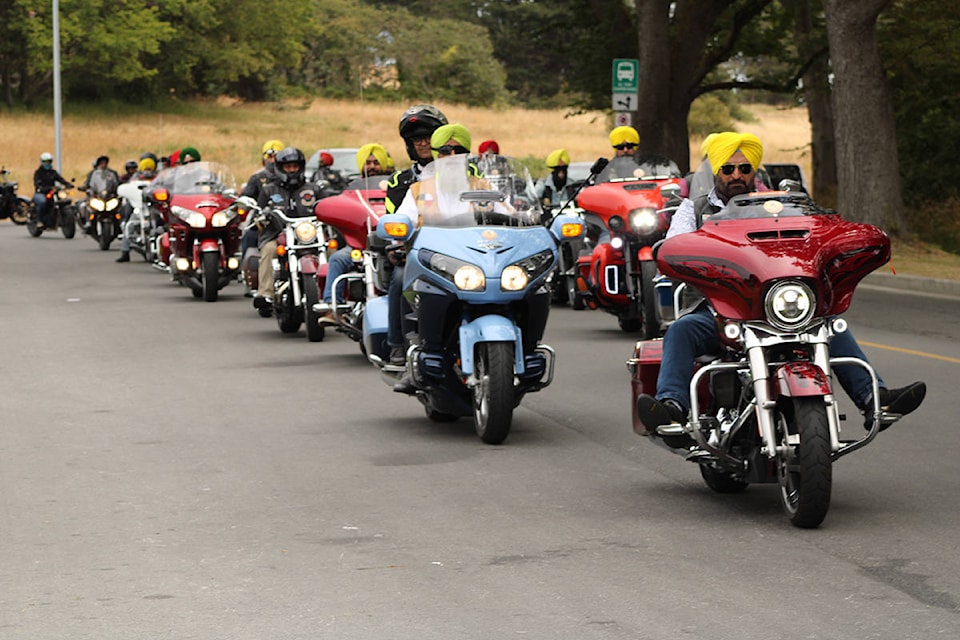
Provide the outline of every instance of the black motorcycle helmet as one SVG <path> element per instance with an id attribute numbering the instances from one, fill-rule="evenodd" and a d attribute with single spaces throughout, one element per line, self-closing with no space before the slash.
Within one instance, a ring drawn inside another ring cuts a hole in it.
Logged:
<path id="1" fill-rule="evenodd" d="M 292 189 L 302 186 L 305 182 L 305 157 L 301 150 L 293 147 L 287 147 L 278 152 L 275 157 L 275 166 L 279 183 L 285 188 Z M 289 172 L 285 165 L 296 163 L 297 167 L 295 171 Z"/>
<path id="2" fill-rule="evenodd" d="M 414 139 L 425 137 L 429 138 L 436 129 L 449 123 L 446 116 L 435 107 L 428 104 L 421 104 L 410 107 L 403 115 L 399 125 L 399 132 L 405 143 L 408 155 L 413 162 L 421 161 L 413 143 Z"/>
<path id="3" fill-rule="evenodd" d="M 133 173 L 137 171 L 139 167 L 138 163 L 134 160 L 130 160 L 126 161 L 125 166 L 125 170 L 130 173 Z"/>

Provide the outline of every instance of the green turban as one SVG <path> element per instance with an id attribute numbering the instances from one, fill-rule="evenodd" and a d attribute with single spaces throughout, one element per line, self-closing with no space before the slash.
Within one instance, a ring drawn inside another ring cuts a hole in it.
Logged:
<path id="1" fill-rule="evenodd" d="M 756 170 L 762 161 L 763 149 L 762 144 L 757 136 L 747 133 L 725 132 L 717 134 L 707 147 L 707 157 L 710 162 L 712 170 L 715 175 L 719 172 L 721 166 L 727 162 L 738 150 L 742 152 L 746 159 Z"/>
<path id="2" fill-rule="evenodd" d="M 431 146 L 434 150 L 446 144 L 452 138 L 462 146 L 469 150 L 471 146 L 471 136 L 467 129 L 462 125 L 458 124 L 446 124 L 436 129 L 431 136 Z M 433 157 L 437 156 L 436 150 Z"/>
<path id="3" fill-rule="evenodd" d="M 185 147 L 180 150 L 180 154 L 179 158 L 180 164 L 185 164 L 189 162 L 197 161 L 201 161 L 201 155 L 195 148 L 191 147 Z"/>

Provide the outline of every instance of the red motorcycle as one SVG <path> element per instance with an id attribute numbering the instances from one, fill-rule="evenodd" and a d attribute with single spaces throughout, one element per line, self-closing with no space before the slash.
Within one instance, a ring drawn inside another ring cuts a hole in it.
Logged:
<path id="1" fill-rule="evenodd" d="M 387 286 L 378 284 L 381 278 L 378 274 L 380 266 L 377 254 L 367 251 L 369 238 L 378 221 L 385 213 L 385 176 L 373 176 L 368 178 L 358 178 L 349 183 L 340 194 L 319 200 L 315 208 L 317 218 L 326 225 L 335 229 L 341 241 L 351 249 L 353 268 L 337 277 L 332 287 L 332 297 L 329 305 L 319 305 L 320 310 L 333 312 L 336 330 L 362 344 L 362 323 L 367 298 L 384 293 Z M 326 282 L 328 265 L 323 264 L 317 274 L 318 288 L 323 292 Z M 337 294 L 342 282 L 346 283 L 342 297 Z"/>
<path id="2" fill-rule="evenodd" d="M 705 483 L 717 493 L 737 493 L 752 483 L 779 483 L 781 504 L 793 525 L 816 528 L 826 516 L 830 502 L 833 461 L 870 443 L 882 427 L 902 417 L 881 411 L 876 372 L 862 359 L 829 357 L 829 341 L 848 327 L 839 315 L 847 309 L 860 279 L 890 260 L 890 242 L 885 233 L 874 226 L 844 221 L 836 212 L 821 209 L 806 196 L 785 191 L 736 196 L 697 231 L 674 236 L 657 247 L 656 258 L 660 271 L 671 279 L 696 288 L 714 308 L 722 350 L 711 362 L 698 364 L 690 386 L 690 423 L 664 425 L 649 430 L 636 414 L 636 398 L 642 393 L 654 395 L 661 361 L 661 340 L 639 341 L 628 366 L 632 376 L 634 431 L 664 445 L 664 438 L 688 438 L 696 444 L 671 450 L 698 464 Z M 858 421 L 848 434 L 834 389 L 836 364 L 864 368 L 873 380 L 873 426 L 866 433 Z"/>
<path id="3" fill-rule="evenodd" d="M 219 291 L 238 276 L 241 229 L 246 210 L 237 200 L 233 177 L 223 165 L 204 161 L 173 167 L 160 173 L 144 196 L 144 201 L 161 215 L 168 229 L 160 240 L 160 261 L 167 266 L 174 281 L 190 288 L 194 296 L 212 303 L 218 299 Z"/>
<path id="4" fill-rule="evenodd" d="M 611 161 L 598 177 L 598 184 L 583 189 L 576 201 L 588 226 L 588 236 L 595 245 L 591 253 L 582 252 L 577 262 L 579 296 L 587 307 L 600 309 L 617 316 L 622 331 L 632 332 L 642 330 L 644 339 L 650 339 L 662 335 L 662 322 L 658 297 L 654 281 L 658 271 L 650 248 L 665 236 L 673 213 L 680 201 L 680 176 L 668 165 L 656 165 L 664 171 L 651 172 L 628 157 L 620 157 Z"/>

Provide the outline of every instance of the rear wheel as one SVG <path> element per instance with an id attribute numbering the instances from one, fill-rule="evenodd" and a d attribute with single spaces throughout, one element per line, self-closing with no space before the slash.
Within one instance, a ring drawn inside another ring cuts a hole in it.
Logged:
<path id="1" fill-rule="evenodd" d="M 801 397 L 788 399 L 788 405 L 777 410 L 776 427 L 778 443 L 785 453 L 778 454 L 776 461 L 782 506 L 791 523 L 802 528 L 814 528 L 820 525 L 825 517 L 830 505 L 832 481 L 832 466 L 830 440 L 826 409 L 823 399 L 818 397 Z M 788 444 L 788 436 L 799 434 L 799 445 Z"/>
<path id="2" fill-rule="evenodd" d="M 38 227 L 38 222 L 37 217 L 35 212 L 29 218 L 26 225 L 29 233 L 32 237 L 39 237 L 44 231 Z"/>
<path id="3" fill-rule="evenodd" d="M 642 323 L 642 318 L 630 316 L 623 315 L 619 316 L 618 315 L 619 325 L 622 331 L 630 333 L 634 333 L 640 330 Z"/>
<path id="4" fill-rule="evenodd" d="M 213 252 L 207 252 L 202 254 L 201 266 L 202 268 L 202 291 L 203 299 L 208 302 L 215 302 L 218 298 L 219 288 L 218 284 L 220 264 L 220 254 Z"/>
<path id="5" fill-rule="evenodd" d="M 476 345 L 475 372 L 478 383 L 473 389 L 474 419 L 476 432 L 483 442 L 490 444 L 501 444 L 510 432 L 514 402 L 514 344 L 509 342 L 488 342 Z"/>
<path id="6" fill-rule="evenodd" d="M 661 333 L 661 319 L 659 311 L 659 303 L 654 284 L 654 280 L 657 274 L 656 262 L 647 260 L 640 263 L 641 269 L 641 308 L 643 320 L 643 338 L 648 340 L 660 337 Z"/>
<path id="7" fill-rule="evenodd" d="M 323 340 L 325 336 L 325 327 L 319 323 L 320 314 L 313 310 L 313 306 L 319 302 L 319 292 L 316 278 L 309 274 L 305 274 L 303 281 L 304 297 L 305 303 L 304 314 L 307 337 L 310 342 L 319 342 Z"/>

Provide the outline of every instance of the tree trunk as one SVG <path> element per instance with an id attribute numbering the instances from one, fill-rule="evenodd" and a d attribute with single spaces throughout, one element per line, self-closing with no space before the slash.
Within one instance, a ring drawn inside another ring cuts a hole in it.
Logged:
<path id="1" fill-rule="evenodd" d="M 824 0 L 824 4 L 834 81 L 833 100 L 838 176 L 838 209 L 848 219 L 875 224 L 893 235 L 907 233 L 903 206 L 892 101 L 881 61 L 876 34 L 876 19 L 888 0 Z"/>
<path id="2" fill-rule="evenodd" d="M 829 57 L 820 51 L 828 45 L 815 36 L 824 32 L 814 28 L 813 12 L 810 0 L 798 0 L 797 5 L 797 17 L 795 32 L 800 59 L 815 59 L 802 76 L 804 100 L 808 109 L 808 116 L 811 127 L 811 159 L 813 174 L 808 180 L 814 197 L 821 205 L 832 208 L 837 207 L 837 173 L 834 125 L 829 78 Z"/>

